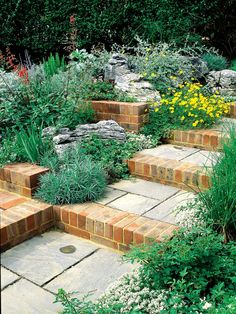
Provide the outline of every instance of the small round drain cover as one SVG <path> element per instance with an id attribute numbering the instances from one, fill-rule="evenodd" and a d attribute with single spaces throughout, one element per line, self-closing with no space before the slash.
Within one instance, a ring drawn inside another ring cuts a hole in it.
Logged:
<path id="1" fill-rule="evenodd" d="M 70 254 L 75 252 L 76 250 L 75 246 L 71 245 L 67 245 L 67 246 L 62 247 L 61 246 L 60 251 L 65 254 Z"/>

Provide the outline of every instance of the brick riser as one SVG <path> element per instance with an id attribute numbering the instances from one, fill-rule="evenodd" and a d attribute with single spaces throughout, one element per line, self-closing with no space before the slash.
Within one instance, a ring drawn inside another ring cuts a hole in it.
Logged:
<path id="1" fill-rule="evenodd" d="M 166 139 L 165 142 L 171 144 L 181 146 L 191 147 L 198 148 L 205 150 L 212 151 L 221 150 L 221 146 L 222 134 L 220 131 L 214 130 L 182 130 L 174 130 L 171 134 L 169 139 Z"/>
<path id="2" fill-rule="evenodd" d="M 45 231 L 53 226 L 57 226 L 64 231 L 92 241 L 120 251 L 124 251 L 128 250 L 131 243 L 137 244 L 145 242 L 146 243 L 153 239 L 157 241 L 162 241 L 167 236 L 169 238 L 177 227 L 171 224 L 154 220 L 94 203 L 87 203 L 75 205 L 59 206 L 54 206 L 34 200 L 9 192 L 14 185 L 21 187 L 13 190 L 21 195 L 22 189 L 26 188 L 31 190 L 36 188 L 39 176 L 49 170 L 35 165 L 25 164 L 11 164 L 0 169 L 1 180 L 5 189 L 0 190 L 0 228 L 1 236 L 0 241 L 1 251 L 5 250 L 22 242 L 37 234 Z"/>
<path id="3" fill-rule="evenodd" d="M 189 163 L 163 158 L 141 155 L 143 154 L 137 154 L 135 157 L 127 161 L 130 172 L 133 175 L 141 178 L 147 180 L 161 183 L 162 184 L 173 186 L 185 190 L 190 191 L 194 191 L 198 192 L 205 189 L 209 188 L 209 176 L 207 175 L 202 167 Z"/>
<path id="4" fill-rule="evenodd" d="M 230 113 L 227 115 L 228 117 L 236 119 L 236 103 L 231 103 L 230 106 Z"/>
<path id="5" fill-rule="evenodd" d="M 54 206 L 55 225 L 64 231 L 89 240 L 116 250 L 123 251 L 129 250 L 131 244 L 135 244 L 148 243 L 153 240 L 160 241 L 173 235 L 173 231 L 178 230 L 177 226 L 164 222 L 138 216 L 138 215 L 130 213 L 93 203 L 89 204 L 84 203 L 80 205 Z"/>

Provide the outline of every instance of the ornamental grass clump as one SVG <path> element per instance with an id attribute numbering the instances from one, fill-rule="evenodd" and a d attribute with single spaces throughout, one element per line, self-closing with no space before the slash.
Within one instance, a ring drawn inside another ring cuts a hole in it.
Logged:
<path id="1" fill-rule="evenodd" d="M 39 199 L 52 204 L 59 204 L 82 203 L 88 201 L 92 201 L 96 200 L 103 195 L 106 185 L 106 181 L 105 174 L 102 168 L 99 164 L 94 162 L 89 158 L 84 156 L 80 157 L 75 153 L 73 159 L 73 151 L 68 154 L 65 154 L 61 159 L 53 156 L 47 160 L 47 164 L 49 164 L 53 167 L 52 171 L 46 174 L 40 178 L 40 185 L 36 195 Z"/>

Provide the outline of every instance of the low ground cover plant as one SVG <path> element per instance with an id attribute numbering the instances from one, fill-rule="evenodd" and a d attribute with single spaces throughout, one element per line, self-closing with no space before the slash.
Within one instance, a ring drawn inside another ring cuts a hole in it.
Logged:
<path id="1" fill-rule="evenodd" d="M 218 71 L 226 69 L 228 66 L 228 62 L 226 58 L 220 55 L 211 53 L 206 53 L 202 55 L 202 60 L 205 61 L 207 65 L 209 70 L 212 71 Z"/>

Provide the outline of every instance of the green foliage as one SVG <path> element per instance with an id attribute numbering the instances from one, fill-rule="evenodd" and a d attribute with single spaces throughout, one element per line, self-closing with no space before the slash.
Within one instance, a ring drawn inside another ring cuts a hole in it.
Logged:
<path id="1" fill-rule="evenodd" d="M 75 40 L 79 47 L 91 47 L 99 43 L 104 43 L 107 47 L 114 43 L 123 44 L 134 43 L 135 35 L 142 36 L 151 42 L 166 41 L 175 41 L 181 46 L 188 36 L 190 42 L 202 41 L 202 37 L 208 37 L 211 42 L 226 50 L 229 55 L 235 52 L 234 38 L 235 20 L 235 13 L 234 2 L 230 0 L 225 1 L 215 0 L 209 3 L 205 0 L 195 1 L 186 0 L 181 2 L 170 0 L 138 0 L 134 1 L 118 0 L 101 1 L 97 0 L 74 1 L 70 0 L 51 1 L 35 0 L 22 1 L 18 0 L 8 1 L 1 0 L 1 7 L 0 18 L 2 27 L 0 35 L 3 46 L 10 46 L 26 47 L 40 52 L 51 51 L 57 51 L 61 48 L 70 46 L 74 40 L 72 35 L 75 27 L 77 33 Z M 70 23 L 70 15 L 75 15 L 75 23 Z"/>
<path id="2" fill-rule="evenodd" d="M 60 57 L 58 53 L 56 53 L 54 57 L 51 53 L 47 60 L 43 60 L 43 64 L 44 70 L 46 77 L 48 77 L 53 76 L 53 75 L 58 73 L 60 69 L 61 71 L 65 70 L 65 66 L 64 55 L 61 60 Z"/>
<path id="3" fill-rule="evenodd" d="M 211 180 L 211 186 L 208 190 L 200 192 L 198 196 L 198 201 L 196 215 L 197 216 L 208 224 L 212 226 L 212 228 L 222 233 L 226 242 L 230 240 L 236 240 L 236 173 L 235 169 L 236 163 L 236 131 L 233 127 L 226 130 L 230 136 L 224 140 L 223 147 L 223 157 L 219 157 L 210 174 Z"/>
<path id="4" fill-rule="evenodd" d="M 94 116 L 94 112 L 89 104 L 83 102 L 84 90 L 84 85 L 87 80 L 91 78 L 90 74 L 85 71 L 78 72 L 73 68 L 66 72 L 62 72 L 52 75 L 46 75 L 41 65 L 29 73 L 29 82 L 26 84 L 22 82 L 16 89 L 11 87 L 7 80 L 3 80 L 8 90 L 8 94 L 5 92 L 3 100 L 0 104 L 0 132 L 4 133 L 9 129 L 14 128 L 18 129 L 31 125 L 32 120 L 36 125 L 44 127 L 54 125 L 65 126 L 72 128 L 81 123 L 91 122 Z"/>
<path id="5" fill-rule="evenodd" d="M 100 308 L 100 306 L 95 303 L 91 301 L 86 300 L 86 297 L 81 300 L 77 299 L 78 298 L 73 297 L 73 294 L 69 294 L 64 291 L 63 289 L 59 289 L 54 303 L 60 303 L 63 305 L 63 309 L 62 314 L 114 314 L 119 313 L 119 311 L 122 306 L 120 305 L 112 305 L 108 308 Z"/>
<path id="6" fill-rule="evenodd" d="M 129 176 L 129 172 L 128 167 L 125 161 L 133 156 L 135 152 L 144 147 L 139 140 L 134 138 L 130 138 L 121 145 L 121 142 L 117 140 L 104 140 L 100 138 L 96 135 L 94 135 L 89 138 L 85 139 L 78 145 L 78 149 L 81 155 L 88 156 L 93 160 L 100 163 L 105 171 L 107 175 L 107 179 L 109 183 L 121 178 L 126 178 Z M 156 141 L 149 138 L 144 138 L 140 141 L 144 142 L 148 140 L 148 148 L 155 146 Z"/>
<path id="7" fill-rule="evenodd" d="M 210 53 L 203 54 L 202 59 L 202 60 L 206 62 L 209 70 L 212 71 L 218 71 L 226 69 L 228 66 L 228 62 L 226 58 L 220 55 L 211 53 Z"/>
<path id="8" fill-rule="evenodd" d="M 32 125 L 25 130 L 25 129 L 20 130 L 20 131 L 16 136 L 16 138 L 15 147 L 18 158 L 22 161 L 26 161 L 34 163 L 38 163 L 44 155 L 50 151 L 52 151 L 52 144 L 51 144 L 49 139 L 43 139 L 42 134 L 42 128 L 37 128 L 37 126 L 36 126 L 32 124 Z"/>
<path id="9" fill-rule="evenodd" d="M 115 101 L 132 102 L 136 102 L 137 100 L 136 98 L 132 97 L 126 96 L 126 94 L 114 88 L 113 84 L 108 82 L 100 81 L 96 81 L 98 82 L 91 82 L 86 86 L 87 90 L 87 95 L 89 96 L 85 97 L 90 100 L 111 100 Z"/>
<path id="10" fill-rule="evenodd" d="M 46 174 L 40 178 L 40 186 L 36 193 L 36 196 L 46 202 L 53 204 L 59 204 L 80 203 L 97 200 L 104 192 L 106 185 L 106 181 L 104 172 L 99 164 L 100 163 L 94 163 L 90 158 L 83 156 L 82 158 L 79 152 L 75 150 L 71 150 L 59 158 L 54 155 L 50 158 L 44 159 L 41 164 L 46 165 L 45 160 L 47 164 L 52 167 L 52 172 Z"/>
<path id="11" fill-rule="evenodd" d="M 18 161 L 19 161 L 19 158 L 17 153 L 17 149 L 15 141 L 15 139 L 12 135 L 10 136 L 5 136 L 1 143 L 0 144 L 0 167 L 4 166 L 4 165 Z"/>
<path id="12" fill-rule="evenodd" d="M 236 59 L 233 59 L 231 63 L 231 70 L 232 70 L 236 71 Z"/>
<path id="13" fill-rule="evenodd" d="M 170 87 L 177 87 L 181 83 L 190 81 L 194 74 L 194 69 L 192 64 L 188 58 L 181 53 L 175 46 L 166 44 L 160 43 L 156 45 L 151 45 L 142 41 L 139 39 L 139 46 L 135 49 L 136 53 L 136 56 L 130 58 L 136 65 L 136 69 L 143 77 L 143 78 L 152 82 L 158 91 L 166 93 Z"/>
<path id="14" fill-rule="evenodd" d="M 206 301 L 216 305 L 223 303 L 225 297 L 231 296 L 235 294 L 236 284 L 236 254 L 234 242 L 223 244 L 223 237 L 209 229 L 194 228 L 190 231 L 186 230 L 180 230 L 171 240 L 160 243 L 153 242 L 153 245 L 144 245 L 140 247 L 134 247 L 126 257 L 133 262 L 137 262 L 142 265 L 141 272 L 143 276 L 143 284 L 152 286 L 152 289 L 159 290 L 164 289 L 170 292 L 166 302 L 166 308 L 169 309 L 173 306 L 182 313 L 193 313 L 202 310 L 203 304 L 199 299 L 205 299 Z"/>

